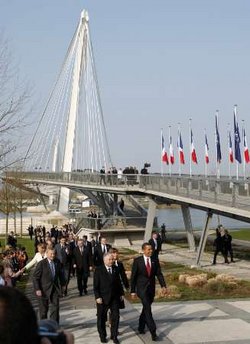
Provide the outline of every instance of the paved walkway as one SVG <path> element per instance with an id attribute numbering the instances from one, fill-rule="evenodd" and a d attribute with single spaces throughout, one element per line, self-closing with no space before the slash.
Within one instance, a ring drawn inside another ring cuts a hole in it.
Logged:
<path id="1" fill-rule="evenodd" d="M 161 343 L 172 344 L 243 344 L 250 343 L 250 299 L 245 300 L 220 300 L 184 302 L 153 303 L 153 313 L 157 325 Z M 86 343 L 90 344 L 99 343 L 99 338 L 96 327 L 96 312 L 92 287 L 92 278 L 90 279 L 89 288 L 89 294 L 79 298 L 76 286 L 76 279 L 74 278 L 69 282 L 69 295 L 61 300 L 61 326 L 73 332 L 75 337 L 75 344 L 81 344 Z M 120 332 L 119 340 L 124 344 L 151 343 L 151 337 L 148 332 L 144 335 L 138 335 L 137 331 L 138 319 L 141 308 L 140 304 L 132 305 L 126 301 L 126 308 L 121 311 Z M 227 265 L 220 263 L 215 266 L 211 266 L 211 255 L 205 254 L 203 261 L 203 268 L 215 271 L 219 273 L 224 272 L 234 275 L 250 278 L 250 267 L 247 262 L 242 261 L 238 261 L 234 264 Z M 170 245 L 164 245 L 164 250 L 159 259 L 170 261 L 180 262 L 192 266 L 194 254 L 189 252 L 185 249 L 181 249 Z M 31 288 L 28 288 L 28 292 L 35 306 L 36 305 Z M 113 343 L 110 339 L 108 343 Z"/>

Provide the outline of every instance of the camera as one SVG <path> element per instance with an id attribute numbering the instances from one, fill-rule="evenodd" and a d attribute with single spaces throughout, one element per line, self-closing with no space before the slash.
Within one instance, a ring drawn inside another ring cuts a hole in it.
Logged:
<path id="1" fill-rule="evenodd" d="M 67 344 L 65 334 L 61 331 L 58 330 L 58 325 L 56 321 L 49 319 L 44 319 L 46 320 L 41 320 L 39 323 L 39 337 L 41 338 L 45 337 L 45 338 L 49 339 L 52 344 Z"/>
<path id="2" fill-rule="evenodd" d="M 148 168 L 151 167 L 151 164 L 146 162 L 145 164 L 144 162 L 144 168 Z"/>

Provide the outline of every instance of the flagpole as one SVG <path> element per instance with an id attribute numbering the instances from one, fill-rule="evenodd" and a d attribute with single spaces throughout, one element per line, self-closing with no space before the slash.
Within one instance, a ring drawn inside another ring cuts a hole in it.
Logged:
<path id="1" fill-rule="evenodd" d="M 161 151 L 161 161 L 160 159 L 161 163 L 161 176 L 163 176 L 163 168 L 162 153 L 162 140 L 163 134 L 163 130 L 161 127 L 161 139 L 160 143 Z"/>
<path id="2" fill-rule="evenodd" d="M 243 171 L 244 181 L 246 178 L 246 165 L 245 158 L 244 153 L 245 155 L 244 150 L 245 152 L 245 147 L 242 149 L 244 149 L 243 154 Z M 245 136 L 244 138 L 245 133 L 245 129 L 244 120 L 242 120 L 242 136 L 243 140 L 245 140 Z"/>
<path id="3" fill-rule="evenodd" d="M 235 126 L 236 126 L 238 122 L 237 115 L 237 104 L 235 104 L 234 107 L 234 121 L 235 121 L 234 125 L 235 123 L 234 128 L 234 143 L 235 141 Z M 236 161 L 236 180 L 240 179 L 239 178 L 239 163 L 237 159 L 235 159 Z M 235 151 L 235 157 L 236 155 L 236 149 Z"/>
<path id="4" fill-rule="evenodd" d="M 227 137 L 228 139 L 228 170 L 230 180 L 231 178 L 231 168 L 230 153 L 231 155 L 230 148 L 231 150 L 230 145 L 230 123 L 228 123 Z"/>
<path id="5" fill-rule="evenodd" d="M 218 161 L 218 157 L 217 146 L 218 145 L 217 140 L 217 132 L 215 134 L 215 146 L 217 154 L 216 155 L 216 169 L 217 179 L 220 179 L 220 167 L 219 167 L 220 165 Z M 216 116 L 217 130 L 218 132 L 219 130 L 219 110 L 216 110 Z"/>
<path id="6" fill-rule="evenodd" d="M 206 156 L 207 152 L 206 141 L 206 129 L 204 129 L 205 144 L 205 160 L 204 158 L 205 170 L 204 168 L 205 172 L 205 176 L 207 179 L 207 165 L 206 158 L 207 160 Z"/>
<path id="7" fill-rule="evenodd" d="M 171 156 L 170 147 L 171 141 L 170 143 L 171 133 L 171 126 L 169 126 L 169 175 L 171 176 L 172 171 L 171 168 Z"/>
<path id="8" fill-rule="evenodd" d="M 189 120 L 189 141 L 190 139 L 189 144 L 189 151 L 190 149 L 189 158 L 189 165 L 190 177 L 192 177 L 192 162 L 191 155 L 192 153 L 191 148 L 192 150 L 191 145 L 191 123 L 192 119 L 190 117 Z"/>
<path id="9" fill-rule="evenodd" d="M 178 156 L 179 160 L 178 158 L 179 164 L 179 176 L 181 176 L 181 169 L 180 154 L 180 123 L 178 123 Z"/>

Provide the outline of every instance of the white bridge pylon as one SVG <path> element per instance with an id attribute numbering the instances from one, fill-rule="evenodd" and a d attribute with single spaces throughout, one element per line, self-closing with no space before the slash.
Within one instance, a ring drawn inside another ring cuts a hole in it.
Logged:
<path id="1" fill-rule="evenodd" d="M 86 171 L 90 172 L 99 171 L 103 165 L 106 169 L 112 165 L 101 104 L 94 58 L 90 34 L 88 13 L 84 10 L 81 14 L 81 18 L 69 47 L 63 64 L 57 80 L 53 89 L 27 152 L 26 159 L 25 169 L 31 171 L 65 172 L 80 171 Z M 60 191 L 59 211 L 64 213 L 68 211 L 69 189 L 63 187 Z"/>

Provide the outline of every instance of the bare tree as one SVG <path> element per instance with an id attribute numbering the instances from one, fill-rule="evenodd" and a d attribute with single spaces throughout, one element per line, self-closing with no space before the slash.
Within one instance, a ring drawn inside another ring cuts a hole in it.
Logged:
<path id="1" fill-rule="evenodd" d="M 30 90 L 27 82 L 20 80 L 18 68 L 15 65 L 11 56 L 7 41 L 2 33 L 0 33 L 0 170 L 11 165 L 17 161 L 21 161 L 21 157 L 13 154 L 16 150 L 17 144 L 16 146 L 15 137 L 18 137 L 20 129 L 26 125 L 27 116 L 30 111 L 28 108 L 30 96 Z"/>

